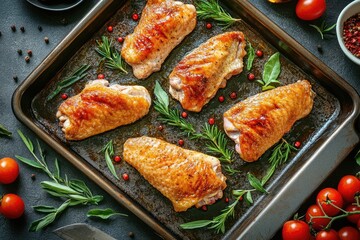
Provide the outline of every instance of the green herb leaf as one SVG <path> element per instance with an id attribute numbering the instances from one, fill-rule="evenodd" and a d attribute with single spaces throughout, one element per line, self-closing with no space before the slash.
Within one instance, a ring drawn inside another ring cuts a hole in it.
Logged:
<path id="1" fill-rule="evenodd" d="M 213 221 L 211 220 L 196 220 L 198 221 L 194 221 L 186 223 L 180 225 L 181 228 L 186 229 L 193 229 L 202 228 L 207 226 L 213 223 Z"/>
<path id="2" fill-rule="evenodd" d="M 92 209 L 87 212 L 87 217 L 95 217 L 103 219 L 107 219 L 113 216 L 117 216 L 115 215 L 122 216 L 129 216 L 127 215 L 122 213 L 116 212 L 113 210 L 109 208 L 105 208 L 107 209 Z"/>
<path id="3" fill-rule="evenodd" d="M 318 26 L 314 24 L 309 24 L 309 26 L 313 27 L 320 35 L 322 40 L 323 39 L 324 39 L 326 35 L 331 34 L 332 34 L 331 31 L 332 30 L 336 27 L 336 23 L 330 26 L 329 27 L 325 21 L 321 21 L 323 22 Z"/>
<path id="4" fill-rule="evenodd" d="M 275 88 L 274 84 L 280 84 L 280 83 L 277 79 L 281 71 L 280 58 L 280 53 L 278 52 L 271 56 L 265 64 L 262 76 L 262 80 L 258 80 L 256 81 L 262 85 L 262 91 L 270 90 L 271 89 Z"/>
<path id="5" fill-rule="evenodd" d="M 105 66 L 110 69 L 117 70 L 119 70 L 127 74 L 125 63 L 122 60 L 121 56 L 118 52 L 118 51 L 114 49 L 112 42 L 112 40 L 109 40 L 109 38 L 105 36 L 100 37 L 102 38 L 101 43 L 100 41 L 96 41 L 98 45 L 98 47 L 96 51 L 99 55 L 103 57 L 103 60 L 105 60 Z"/>
<path id="6" fill-rule="evenodd" d="M 29 159 L 16 155 L 15 157 L 22 162 L 32 167 L 40 169 L 43 169 L 43 166 L 39 164 L 39 163 Z"/>
<path id="7" fill-rule="evenodd" d="M 111 139 L 101 150 L 101 152 L 104 152 L 105 156 L 105 160 L 108 168 L 114 177 L 118 180 L 119 180 L 119 177 L 118 177 L 114 166 L 112 161 L 112 157 L 114 156 L 113 142 Z"/>
<path id="8" fill-rule="evenodd" d="M 263 187 L 259 179 L 254 176 L 253 174 L 249 173 L 247 174 L 248 180 L 251 186 L 255 188 L 257 190 L 263 193 L 267 193 L 267 192 Z"/>
<path id="9" fill-rule="evenodd" d="M 154 93 L 157 99 L 158 103 L 157 105 L 161 106 L 166 110 L 168 110 L 169 102 L 169 98 L 167 94 L 163 89 L 157 80 L 155 83 Z"/>
<path id="10" fill-rule="evenodd" d="M 255 59 L 255 51 L 250 42 L 247 42 L 247 70 L 250 71 L 252 67 L 254 59 Z"/>
<path id="11" fill-rule="evenodd" d="M 55 159 L 55 173 L 54 174 L 55 178 L 59 179 L 57 180 L 61 179 L 60 174 L 60 169 L 59 164 L 57 159 Z"/>
<path id="12" fill-rule="evenodd" d="M 245 197 L 245 201 L 248 203 L 246 204 L 252 205 L 253 203 L 252 195 L 250 191 L 246 192 Z"/>
<path id="13" fill-rule="evenodd" d="M 12 135 L 12 133 L 5 128 L 1 123 L 0 126 L 0 135 L 7 136 L 7 137 L 11 137 Z"/>
<path id="14" fill-rule="evenodd" d="M 359 150 L 356 155 L 355 158 L 356 161 L 359 166 L 360 166 L 360 150 Z"/>
<path id="15" fill-rule="evenodd" d="M 222 165 L 224 169 L 229 175 L 233 175 L 242 171 L 234 169 L 230 166 L 228 165 Z"/>
<path id="16" fill-rule="evenodd" d="M 34 149 L 33 145 L 31 141 L 31 140 L 24 136 L 24 134 L 19 130 L 17 131 L 22 140 L 30 152 L 33 153 Z"/>
<path id="17" fill-rule="evenodd" d="M 46 190 L 50 190 L 58 193 L 67 194 L 78 194 L 78 192 L 71 188 L 65 185 L 60 184 L 55 182 L 46 181 L 42 181 L 40 184 L 42 188 Z"/>
<path id="18" fill-rule="evenodd" d="M 38 212 L 47 213 L 57 212 L 55 211 L 58 210 L 54 207 L 50 206 L 41 205 L 39 206 L 33 206 L 33 209 Z"/>

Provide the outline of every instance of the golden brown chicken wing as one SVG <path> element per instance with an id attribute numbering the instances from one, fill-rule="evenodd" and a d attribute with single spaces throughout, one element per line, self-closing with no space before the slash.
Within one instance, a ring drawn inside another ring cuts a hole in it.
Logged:
<path id="1" fill-rule="evenodd" d="M 67 140 L 81 140 L 94 135 L 113 129 L 122 125 L 130 124 L 144 116 L 148 113 L 151 103 L 151 99 L 147 90 L 141 86 L 124 86 L 116 84 L 110 86 L 107 80 L 94 80 L 86 85 L 82 92 L 77 95 L 70 98 L 61 104 L 56 115 L 60 119 L 60 124 Z"/>
<path id="2" fill-rule="evenodd" d="M 139 79 L 143 79 L 148 77 L 152 73 L 160 70 L 162 64 L 171 51 L 191 32 L 192 32 L 196 25 L 196 10 L 194 6 L 190 4 L 185 4 L 179 1 L 167 0 L 148 0 L 146 5 L 142 12 L 142 16 L 138 24 L 135 29 L 133 34 L 128 35 L 125 39 L 121 53 L 122 56 L 128 64 L 132 66 L 134 75 Z"/>
<path id="3" fill-rule="evenodd" d="M 226 178 L 221 172 L 221 166 L 218 159 L 195 151 L 187 150 L 159 139 L 144 136 L 142 137 L 129 139 L 125 142 L 123 155 L 125 161 L 137 169 L 144 178 L 172 202 L 174 208 L 176 212 L 184 211 L 193 206 L 199 207 L 213 203 L 223 195 L 222 191 L 226 186 Z"/>
<path id="4" fill-rule="evenodd" d="M 296 121 L 308 115 L 312 110 L 315 94 L 312 90 L 310 84 L 306 79 L 295 83 L 280 87 L 252 96 L 237 104 L 224 113 L 224 129 L 228 136 L 236 142 L 236 150 L 242 159 L 248 162 L 256 161 L 266 150 L 279 141 L 286 132 L 288 132 Z"/>
<path id="5" fill-rule="evenodd" d="M 190 111 L 200 112 L 203 106 L 211 100 L 215 95 L 219 88 L 224 88 L 228 79 L 234 75 L 239 74 L 243 68 L 243 58 L 246 54 L 245 48 L 246 42 L 242 32 L 228 32 L 212 37 L 206 42 L 202 44 L 182 59 L 169 76 L 170 80 L 170 93 L 172 97 L 180 101 L 183 108 Z"/>

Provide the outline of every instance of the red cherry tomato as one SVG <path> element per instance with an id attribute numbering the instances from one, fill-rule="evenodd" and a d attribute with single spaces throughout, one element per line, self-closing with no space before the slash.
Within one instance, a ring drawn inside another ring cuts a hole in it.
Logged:
<path id="1" fill-rule="evenodd" d="M 338 233 L 335 230 L 331 229 L 330 230 L 326 231 L 328 230 L 323 230 L 319 232 L 316 234 L 316 238 L 314 239 L 319 240 L 340 240 Z"/>
<path id="2" fill-rule="evenodd" d="M 306 222 L 309 224 L 311 224 L 312 228 L 318 231 L 321 230 L 327 226 L 330 221 L 330 219 L 328 218 L 317 218 L 325 216 L 318 205 L 312 205 L 307 209 L 306 216 Z M 312 220 L 311 218 L 312 216 Z"/>
<path id="3" fill-rule="evenodd" d="M 353 227 L 348 226 L 341 228 L 338 232 L 339 236 L 341 240 L 358 240 L 360 239 L 360 235 L 359 231 L 355 228 Z"/>
<path id="4" fill-rule="evenodd" d="M 352 223 L 356 224 L 360 218 L 360 214 L 355 214 L 347 216 L 348 221 L 352 222 Z M 349 205 L 344 209 L 349 212 L 353 212 L 355 211 L 360 212 L 360 207 L 351 204 Z"/>
<path id="5" fill-rule="evenodd" d="M 340 193 L 345 201 L 349 203 L 351 203 L 355 201 L 354 199 L 354 195 L 358 192 L 360 192 L 360 180 L 355 176 L 351 175 L 347 175 L 343 177 L 342 177 L 339 182 L 337 188 Z"/>
<path id="6" fill-rule="evenodd" d="M 326 4 L 325 0 L 299 0 L 296 6 L 296 16 L 303 20 L 314 20 L 322 16 L 324 13 L 326 9 Z"/>
<path id="7" fill-rule="evenodd" d="M 25 206 L 23 200 L 18 195 L 14 194 L 5 194 L 0 201 L 0 213 L 3 215 L 7 218 L 11 219 L 15 219 L 20 217 L 23 215 L 25 208 Z"/>
<path id="8" fill-rule="evenodd" d="M 360 232 L 360 218 L 357 223 L 357 228 Z"/>
<path id="9" fill-rule="evenodd" d="M 3 184 L 7 184 L 11 183 L 15 181 L 19 174 L 19 167 L 18 163 L 14 159 L 7 157 L 0 159 L 0 183 Z"/>
<path id="10" fill-rule="evenodd" d="M 324 211 L 328 216 L 333 216 L 337 215 L 340 211 L 338 208 L 342 208 L 343 206 L 343 200 L 341 195 L 336 189 L 332 188 L 324 188 L 319 192 L 317 196 L 316 201 L 318 205 L 320 204 Z M 327 201 L 331 200 L 331 204 Z M 337 206 L 337 208 L 333 206 L 333 205 Z"/>
<path id="11" fill-rule="evenodd" d="M 310 228 L 308 224 L 303 221 L 299 220 L 290 220 L 286 222 L 285 222 L 282 229 L 282 234 L 283 240 L 310 240 L 311 236 L 310 232 Z"/>

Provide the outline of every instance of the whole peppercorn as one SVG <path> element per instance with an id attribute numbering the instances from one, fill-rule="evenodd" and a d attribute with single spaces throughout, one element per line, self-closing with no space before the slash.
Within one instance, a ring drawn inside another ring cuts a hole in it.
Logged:
<path id="1" fill-rule="evenodd" d="M 65 100 L 68 98 L 68 95 L 65 93 L 64 92 L 61 96 L 62 99 Z"/>
<path id="2" fill-rule="evenodd" d="M 36 175 L 35 174 L 31 174 L 31 179 L 34 180 L 36 179 Z"/>
<path id="3" fill-rule="evenodd" d="M 114 157 L 114 161 L 116 162 L 120 162 L 121 161 L 121 157 L 117 155 Z"/>
<path id="4" fill-rule="evenodd" d="M 260 58 L 263 56 L 263 52 L 261 50 L 257 50 L 255 54 Z"/>
<path id="5" fill-rule="evenodd" d="M 19 55 L 22 55 L 22 50 L 20 49 L 18 49 L 17 52 Z"/>
<path id="6" fill-rule="evenodd" d="M 300 148 L 301 144 L 301 142 L 297 141 L 294 143 L 294 147 L 299 148 Z"/>
<path id="7" fill-rule="evenodd" d="M 105 79 L 105 75 L 101 73 L 99 75 L 98 73 L 97 79 Z"/>
<path id="8" fill-rule="evenodd" d="M 139 15 L 136 13 L 135 12 L 132 16 L 132 18 L 134 21 L 138 21 L 139 19 Z"/>
<path id="9" fill-rule="evenodd" d="M 22 25 L 20 28 L 21 32 L 25 32 L 25 29 Z"/>
<path id="10" fill-rule="evenodd" d="M 218 100 L 220 103 L 224 102 L 225 99 L 224 96 L 219 96 Z"/>
<path id="11" fill-rule="evenodd" d="M 124 39 L 123 37 L 118 37 L 117 40 L 119 43 L 123 43 Z"/>
<path id="12" fill-rule="evenodd" d="M 26 55 L 25 60 L 27 63 L 30 61 L 30 57 L 28 56 L 27 57 Z"/>
<path id="13" fill-rule="evenodd" d="M 107 29 L 107 30 L 109 33 L 113 32 L 113 27 L 112 26 L 108 26 Z"/>
<path id="14" fill-rule="evenodd" d="M 182 118 L 187 118 L 188 114 L 188 113 L 184 111 L 184 112 L 181 113 Z"/>
<path id="15" fill-rule="evenodd" d="M 14 33 L 16 31 L 16 27 L 17 26 L 13 25 L 12 24 L 11 29 Z"/>
<path id="16" fill-rule="evenodd" d="M 204 205 L 200 208 L 204 211 L 207 211 L 207 207 L 208 206 Z"/>
<path id="17" fill-rule="evenodd" d="M 161 131 L 165 128 L 161 125 L 159 125 L 158 128 L 159 131 Z"/>
<path id="18" fill-rule="evenodd" d="M 232 99 L 236 99 L 237 97 L 237 96 L 236 92 L 232 92 L 230 95 L 231 100 Z"/>
<path id="19" fill-rule="evenodd" d="M 212 28 L 212 24 L 210 23 L 206 23 L 206 27 L 207 29 L 211 29 Z"/>
<path id="20" fill-rule="evenodd" d="M 49 42 L 49 38 L 48 37 L 44 37 L 44 40 L 47 45 Z"/>
<path id="21" fill-rule="evenodd" d="M 183 146 L 184 144 L 184 140 L 183 139 L 179 139 L 178 142 L 179 146 Z"/>
<path id="22" fill-rule="evenodd" d="M 27 50 L 27 53 L 29 57 L 32 57 L 32 51 L 31 50 Z"/>
<path id="23" fill-rule="evenodd" d="M 209 117 L 208 122 L 210 125 L 214 125 L 215 123 L 215 119 L 214 118 L 210 118 Z"/>
<path id="24" fill-rule="evenodd" d="M 129 232 L 128 235 L 130 238 L 134 238 L 135 234 L 133 232 Z"/>
<path id="25" fill-rule="evenodd" d="M 127 173 L 123 173 L 122 176 L 123 180 L 128 181 L 129 179 L 129 175 Z"/>
<path id="26" fill-rule="evenodd" d="M 14 77 L 13 75 L 13 79 L 16 83 L 18 80 L 18 78 L 16 74 Z"/>
<path id="27" fill-rule="evenodd" d="M 43 30 L 41 26 L 39 24 L 38 29 L 40 32 Z"/>
<path id="28" fill-rule="evenodd" d="M 248 80 L 252 81 L 253 80 L 255 79 L 255 75 L 253 73 L 249 73 L 247 76 Z"/>
<path id="29" fill-rule="evenodd" d="M 317 45 L 317 48 L 318 52 L 322 54 L 323 53 L 323 49 L 321 45 Z"/>

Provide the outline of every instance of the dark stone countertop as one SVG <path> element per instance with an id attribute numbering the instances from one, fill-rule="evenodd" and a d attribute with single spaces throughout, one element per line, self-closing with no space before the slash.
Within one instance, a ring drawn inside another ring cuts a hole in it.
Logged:
<path id="1" fill-rule="evenodd" d="M 0 66 L 1 76 L 0 107 L 1 111 L 0 123 L 7 127 L 13 134 L 13 138 L 0 138 L 0 158 L 8 156 L 13 157 L 17 155 L 31 157 L 16 132 L 19 129 L 34 141 L 37 137 L 15 118 L 11 106 L 11 97 L 16 88 L 41 62 L 70 31 L 77 23 L 97 2 L 96 0 L 88 0 L 71 10 L 60 12 L 51 12 L 37 8 L 24 1 L 3 0 L 0 4 L 0 30 L 2 34 L 0 38 Z M 128 232 L 135 232 L 135 239 L 155 239 L 159 238 L 149 227 L 119 204 L 100 188 L 64 159 L 52 151 L 46 143 L 40 142 L 45 149 L 49 165 L 53 168 L 53 159 L 58 158 L 61 166 L 62 173 L 66 173 L 70 178 L 78 178 L 86 181 L 93 193 L 103 195 L 105 199 L 100 206 L 102 208 L 109 207 L 120 212 L 128 214 L 130 217 L 118 217 L 105 221 L 90 219 L 86 218 L 86 212 L 94 206 L 82 206 L 69 209 L 51 225 L 43 231 L 33 233 L 27 232 L 31 222 L 43 216 L 34 212 L 31 206 L 38 205 L 50 205 L 59 206 L 61 202 L 45 193 L 40 187 L 40 182 L 49 179 L 43 173 L 32 168 L 20 164 L 21 171 L 19 179 L 14 183 L 9 185 L 0 185 L 0 194 L 13 192 L 20 195 L 25 199 L 26 208 L 24 216 L 17 220 L 7 220 L 0 216 L 0 239 L 59 239 L 51 232 L 57 228 L 69 224 L 79 222 L 86 222 L 99 228 L 118 239 L 129 239 Z M 360 93 L 360 67 L 351 62 L 341 51 L 335 36 L 322 40 L 319 34 L 305 22 L 297 19 L 295 15 L 295 0 L 288 4 L 278 5 L 271 4 L 264 0 L 250 0 L 256 7 L 287 32 L 296 40 L 353 86 Z M 341 10 L 351 1 L 328 0 L 326 18 L 329 23 L 334 23 Z M 32 49 L 33 55 L 29 63 L 25 62 L 24 58 L 28 49 Z M 316 47 L 320 44 L 323 49 L 323 53 L 318 52 Z M 17 49 L 24 51 L 22 56 L 18 56 Z M 10 26 L 16 25 L 16 32 L 12 32 Z M 44 36 L 49 38 L 49 44 L 44 43 Z M 32 174 L 36 174 L 36 180 L 31 179 Z M 25 32 L 20 31 L 21 26 L 25 27 Z M 42 31 L 38 31 L 38 26 L 42 26 Z M 17 76 L 18 80 L 14 81 L 13 76 Z"/>

